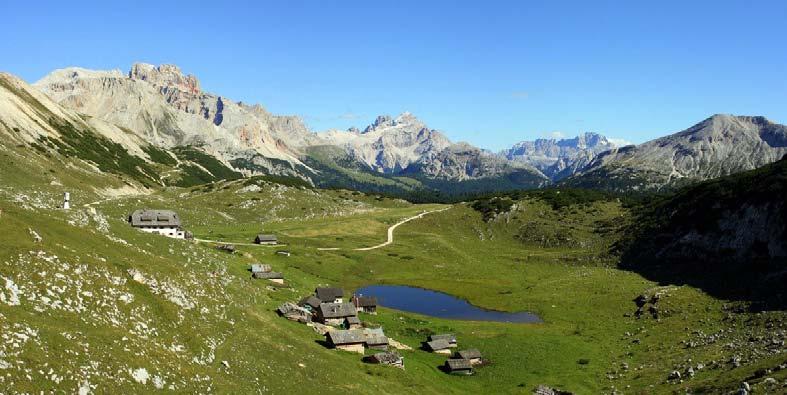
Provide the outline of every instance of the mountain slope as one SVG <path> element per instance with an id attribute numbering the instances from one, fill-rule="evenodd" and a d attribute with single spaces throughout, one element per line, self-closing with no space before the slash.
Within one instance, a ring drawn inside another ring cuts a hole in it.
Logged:
<path id="1" fill-rule="evenodd" d="M 723 115 L 715 115 L 684 131 L 647 142 L 640 145 L 613 149 L 598 156 L 576 176 L 565 180 L 565 185 L 623 191 L 630 190 L 656 190 L 688 184 L 757 168 L 777 160 L 787 153 L 787 126 L 776 124 L 762 117 Z"/>
<path id="2" fill-rule="evenodd" d="M 629 231 L 630 239 L 621 244 L 624 251 L 623 266 L 658 280 L 676 283 L 688 283 L 703 288 L 720 297 L 768 300 L 779 308 L 787 306 L 783 285 L 787 282 L 787 204 L 784 199 L 787 192 L 787 155 L 779 161 L 751 171 L 725 177 L 686 188 L 673 196 L 659 200 L 640 209 L 638 219 Z"/>
<path id="3" fill-rule="evenodd" d="M 170 149 L 153 146 L 131 130 L 64 108 L 36 89 L 10 74 L 0 73 L 0 133 L 3 137 L 1 146 L 22 156 L 25 151 L 41 156 L 40 160 L 53 170 L 61 168 L 85 167 L 97 181 L 109 175 L 119 178 L 126 187 L 136 190 L 168 185 L 187 186 L 206 183 L 222 179 L 234 179 L 243 177 L 216 158 L 193 147 L 177 147 Z"/>

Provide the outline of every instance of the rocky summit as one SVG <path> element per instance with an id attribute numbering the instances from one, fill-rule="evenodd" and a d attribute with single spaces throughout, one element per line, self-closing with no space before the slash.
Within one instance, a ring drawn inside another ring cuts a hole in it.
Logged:
<path id="1" fill-rule="evenodd" d="M 787 126 L 775 123 L 761 116 L 738 116 L 717 114 L 683 131 L 638 145 L 612 149 L 596 156 L 577 176 L 567 180 L 566 185 L 589 187 L 599 187 L 612 190 L 654 190 L 678 186 L 754 169 L 781 159 L 787 152 Z"/>

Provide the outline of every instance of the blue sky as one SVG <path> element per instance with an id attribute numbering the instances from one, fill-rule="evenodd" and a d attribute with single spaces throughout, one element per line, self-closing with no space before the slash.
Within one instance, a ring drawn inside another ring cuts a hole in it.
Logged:
<path id="1" fill-rule="evenodd" d="M 596 2 L 534 1 L 388 1 L 340 1 L 212 2 L 200 7 L 199 2 L 70 2 L 1 1 L 0 68 L 32 82 L 54 69 L 70 66 L 127 71 L 133 62 L 173 63 L 200 79 L 203 89 L 240 101 L 261 103 L 274 113 L 301 115 L 313 130 L 367 125 L 378 115 L 409 111 L 452 138 L 496 150 L 520 140 L 555 135 L 572 136 L 588 130 L 639 143 L 687 127 L 715 113 L 759 115 L 787 124 L 787 1 Z"/>

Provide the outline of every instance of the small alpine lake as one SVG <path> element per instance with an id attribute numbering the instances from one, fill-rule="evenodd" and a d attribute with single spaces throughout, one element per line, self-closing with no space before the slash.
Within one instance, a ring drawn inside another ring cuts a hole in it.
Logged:
<path id="1" fill-rule="evenodd" d="M 393 285 L 374 285 L 356 289 L 356 294 L 376 297 L 379 305 L 388 308 L 430 316 L 438 318 L 474 321 L 487 321 L 517 323 L 539 323 L 543 321 L 536 315 L 528 312 L 504 312 L 484 309 L 473 305 L 464 300 L 448 294 L 432 290 L 409 286 Z"/>

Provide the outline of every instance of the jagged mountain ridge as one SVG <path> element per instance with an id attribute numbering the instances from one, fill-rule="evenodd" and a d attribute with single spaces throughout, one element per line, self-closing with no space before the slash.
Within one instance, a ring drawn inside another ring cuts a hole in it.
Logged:
<path id="1" fill-rule="evenodd" d="M 574 174 L 589 163 L 599 153 L 618 147 L 604 136 L 597 133 L 587 132 L 573 138 L 563 139 L 537 139 L 533 141 L 522 141 L 515 144 L 510 148 L 501 152 L 508 160 L 527 163 L 535 167 L 552 180 L 558 180 Z"/>
<path id="2" fill-rule="evenodd" d="M 429 128 L 412 114 L 406 112 L 394 118 L 385 115 L 378 116 L 374 122 L 362 131 L 355 128 L 345 131 L 334 130 L 319 134 L 323 144 L 343 147 L 353 159 L 373 170 L 384 174 L 405 175 L 420 175 L 435 178 L 460 181 L 478 178 L 499 176 L 517 171 L 531 174 L 534 182 L 544 182 L 548 181 L 538 170 L 526 164 L 510 162 L 488 151 L 483 150 L 466 143 L 453 143 L 440 131 Z"/>
<path id="3" fill-rule="evenodd" d="M 292 145 L 309 138 L 311 134 L 299 118 L 272 115 L 259 105 L 250 106 L 202 91 L 196 77 L 184 74 L 174 65 L 155 66 L 138 62 L 126 76 L 119 71 L 94 71 L 77 68 L 56 70 L 34 84 L 58 103 L 74 110 L 126 128 L 155 145 L 168 148 L 191 145 L 199 147 L 229 165 L 232 161 L 243 160 L 246 164 L 273 174 L 304 176 L 294 168 L 302 165 Z"/>
<path id="4" fill-rule="evenodd" d="M 251 106 L 203 91 L 196 77 L 184 74 L 177 66 L 136 63 L 126 75 L 119 71 L 96 71 L 74 68 L 56 70 L 34 84 L 58 103 L 66 107 L 120 126 L 138 134 L 140 138 L 162 147 L 197 146 L 231 166 L 248 174 L 266 173 L 319 179 L 320 175 L 305 166 L 302 160 L 309 147 L 324 145 L 336 145 L 346 150 L 349 156 L 372 171 L 384 174 L 404 174 L 460 181 L 478 178 L 499 176 L 513 171 L 533 173 L 533 179 L 540 183 L 545 181 L 538 171 L 525 165 L 508 163 L 487 152 L 464 144 L 454 145 L 442 133 L 428 127 L 411 114 L 405 113 L 394 119 L 384 115 L 363 131 L 330 131 L 323 133 L 310 132 L 299 117 L 271 115 L 260 105 Z"/>
<path id="5" fill-rule="evenodd" d="M 638 145 L 612 149 L 596 156 L 578 175 L 565 180 L 565 185 L 623 191 L 632 190 L 655 190 L 674 187 L 754 169 L 779 160 L 787 153 L 787 126 L 774 123 L 761 116 L 741 116 L 717 114 L 683 131 Z"/>
<path id="6" fill-rule="evenodd" d="M 620 148 L 600 134 L 587 133 L 572 139 L 522 142 L 497 155 L 464 143 L 453 143 L 441 132 L 430 128 L 411 114 L 405 113 L 397 117 L 381 116 L 366 128 L 314 133 L 297 117 L 272 115 L 259 105 L 251 106 L 203 91 L 196 77 L 184 74 L 175 66 L 138 63 L 126 74 L 119 71 L 94 71 L 77 68 L 56 70 L 35 84 L 58 104 L 79 114 L 112 141 L 121 142 L 142 159 L 147 156 L 139 150 L 141 140 L 166 149 L 195 145 L 227 166 L 247 174 L 269 174 L 299 177 L 318 184 L 323 174 L 305 164 L 313 147 L 326 146 L 338 147 L 345 152 L 336 163 L 369 173 L 371 177 L 396 176 L 436 180 L 444 187 L 450 182 L 485 180 L 484 191 L 495 190 L 493 179 L 503 177 L 518 180 L 511 187 L 533 188 L 559 181 L 565 185 L 616 190 L 654 190 L 699 181 L 754 168 L 774 161 L 784 154 L 784 127 L 758 117 L 715 116 L 685 131 L 640 145 Z"/>

